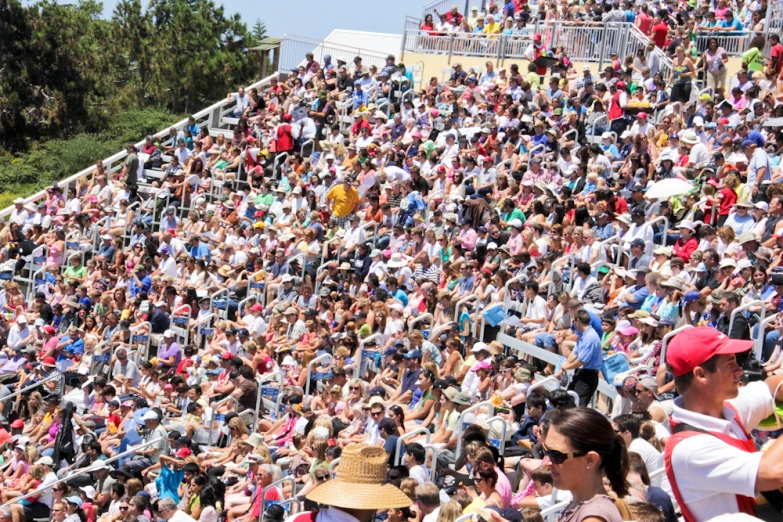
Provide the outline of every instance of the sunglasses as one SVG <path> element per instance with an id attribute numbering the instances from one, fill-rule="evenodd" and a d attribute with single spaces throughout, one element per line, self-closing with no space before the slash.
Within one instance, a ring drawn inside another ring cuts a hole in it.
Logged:
<path id="1" fill-rule="evenodd" d="M 586 453 L 581 451 L 568 452 L 566 453 L 557 450 L 549 449 L 544 445 L 543 446 L 545 453 L 553 464 L 558 465 L 562 464 L 568 460 L 586 455 Z"/>
<path id="2" fill-rule="evenodd" d="M 355 387 L 349 387 L 349 389 L 350 391 L 354 391 L 361 390 L 361 388 L 357 386 Z"/>
<path id="3" fill-rule="evenodd" d="M 127 511 L 129 509 L 128 506 L 120 506 L 119 509 L 121 511 Z"/>

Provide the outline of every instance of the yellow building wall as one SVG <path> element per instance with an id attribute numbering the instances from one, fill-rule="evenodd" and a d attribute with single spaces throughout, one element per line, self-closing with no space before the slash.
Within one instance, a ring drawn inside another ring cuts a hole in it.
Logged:
<path id="1" fill-rule="evenodd" d="M 448 54 L 440 55 L 405 52 L 401 60 L 409 69 L 416 65 L 422 66 L 422 77 L 425 84 L 433 75 L 440 81 L 448 77 L 444 70 L 451 67 L 456 63 L 460 63 L 465 71 L 474 68 L 484 72 L 488 60 L 496 65 L 496 57 L 475 57 L 453 56 L 449 62 Z M 741 58 L 730 58 L 727 67 L 729 77 L 741 69 Z M 527 60 L 521 59 L 508 59 L 501 62 L 500 66 L 508 66 L 513 63 L 519 64 L 521 73 L 526 73 Z M 581 71 L 584 65 L 588 65 L 591 69 L 593 76 L 598 76 L 598 63 L 592 63 L 574 62 L 575 70 Z M 417 89 L 422 85 L 415 85 Z"/>

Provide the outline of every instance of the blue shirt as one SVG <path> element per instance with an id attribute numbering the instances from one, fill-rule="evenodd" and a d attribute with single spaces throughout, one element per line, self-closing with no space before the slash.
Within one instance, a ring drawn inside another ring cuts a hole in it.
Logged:
<path id="1" fill-rule="evenodd" d="M 191 257 L 198 259 L 204 259 L 208 264 L 211 260 L 211 253 L 209 247 L 202 242 L 199 242 L 199 246 L 192 246 L 189 253 Z"/>
<path id="2" fill-rule="evenodd" d="M 403 305 L 404 306 L 408 306 L 408 302 L 409 302 L 408 298 L 406 294 L 403 290 L 398 288 L 398 289 L 393 295 L 393 297 L 401 301 Z"/>
<path id="3" fill-rule="evenodd" d="M 151 279 L 149 275 L 145 274 L 144 278 L 139 278 L 141 282 L 141 287 L 136 282 L 136 278 L 134 278 L 130 281 L 129 290 L 133 298 L 141 292 L 149 292 L 151 285 Z"/>
<path id="4" fill-rule="evenodd" d="M 574 349 L 574 353 L 578 360 L 583 362 L 583 368 L 590 370 L 600 370 L 603 362 L 600 337 L 595 331 L 593 326 L 583 332 L 579 338 Z"/>

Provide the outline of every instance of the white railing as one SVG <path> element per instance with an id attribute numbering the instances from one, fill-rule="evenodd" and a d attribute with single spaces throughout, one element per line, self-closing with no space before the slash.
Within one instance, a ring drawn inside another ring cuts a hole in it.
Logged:
<path id="1" fill-rule="evenodd" d="M 713 37 L 717 39 L 718 47 L 723 48 L 729 57 L 740 57 L 744 52 L 748 50 L 752 39 L 759 33 L 749 32 L 721 32 L 699 31 L 697 35 L 696 45 L 699 52 L 703 53 L 707 48 L 709 40 Z"/>
<path id="2" fill-rule="evenodd" d="M 206 124 L 211 128 L 216 128 L 220 126 L 220 114 L 223 109 L 233 103 L 224 98 L 214 104 L 192 115 L 200 125 Z M 60 187 L 65 191 L 67 186 L 86 176 L 90 175 L 94 169 L 95 165 L 91 165 L 83 170 L 59 182 Z M 120 165 L 127 155 L 127 151 L 124 150 L 102 160 L 107 170 L 111 170 Z M 188 119 L 183 119 L 154 134 L 152 138 L 161 139 L 168 138 L 170 128 L 183 129 L 188 123 Z M 253 88 L 259 88 L 269 83 L 273 77 L 278 77 L 277 72 L 244 88 L 248 91 Z M 25 198 L 26 203 L 34 202 L 46 196 L 47 191 L 43 190 Z M 0 210 L 0 219 L 6 219 L 11 213 L 13 206 Z M 139 149 L 146 143 L 142 140 L 135 144 Z"/>
<path id="3" fill-rule="evenodd" d="M 281 42 L 279 67 L 280 71 L 288 71 L 303 65 L 306 53 L 313 53 L 314 60 L 322 64 L 324 55 L 331 55 L 332 63 L 336 66 L 338 60 L 344 61 L 347 65 L 352 65 L 355 57 L 360 55 L 364 68 L 374 64 L 380 71 L 385 65 L 385 58 L 389 54 L 356 47 L 321 41 L 297 35 L 286 34 Z"/>

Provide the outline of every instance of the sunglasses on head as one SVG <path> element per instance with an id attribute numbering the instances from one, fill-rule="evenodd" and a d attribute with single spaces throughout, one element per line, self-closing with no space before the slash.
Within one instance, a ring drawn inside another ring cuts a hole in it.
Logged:
<path id="1" fill-rule="evenodd" d="M 565 453 L 557 450 L 549 449 L 544 445 L 543 447 L 545 451 L 545 453 L 553 464 L 558 465 L 562 464 L 568 460 L 586 455 L 586 453 L 581 451 L 577 451 L 569 452 Z"/>

